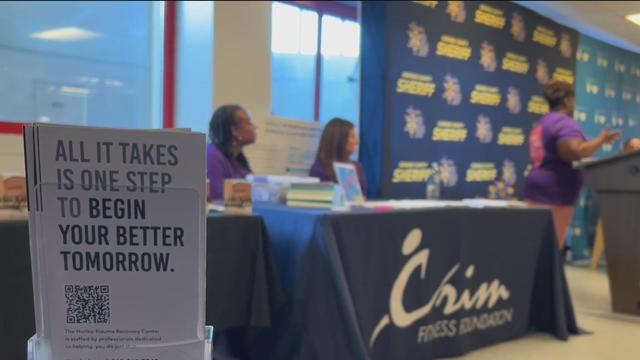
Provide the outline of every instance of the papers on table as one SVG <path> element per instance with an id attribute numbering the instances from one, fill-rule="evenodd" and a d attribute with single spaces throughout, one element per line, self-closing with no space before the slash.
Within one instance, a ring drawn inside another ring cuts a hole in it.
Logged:
<path id="1" fill-rule="evenodd" d="M 477 208 L 483 208 L 487 207 L 494 208 L 519 207 L 527 207 L 527 204 L 523 202 L 511 200 L 505 200 L 483 199 L 465 199 L 461 201 L 466 205 L 470 207 Z"/>
<path id="2" fill-rule="evenodd" d="M 527 207 L 526 203 L 515 201 L 480 199 L 448 200 L 425 200 L 419 199 L 417 200 L 392 200 L 370 201 L 365 202 L 364 207 L 366 208 L 384 210 L 420 209 L 437 208 L 455 207 L 488 208 Z"/>

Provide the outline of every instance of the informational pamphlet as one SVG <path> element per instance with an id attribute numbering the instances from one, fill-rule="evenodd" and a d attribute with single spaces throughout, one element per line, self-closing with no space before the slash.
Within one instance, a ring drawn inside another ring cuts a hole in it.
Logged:
<path id="1" fill-rule="evenodd" d="M 186 131 L 125 130 L 46 125 L 28 125 L 24 131 L 28 192 L 30 237 L 37 333 L 31 345 L 35 359 L 58 360 L 147 359 L 168 360 L 205 359 L 206 350 L 205 317 L 206 232 L 205 225 L 205 135 Z"/>

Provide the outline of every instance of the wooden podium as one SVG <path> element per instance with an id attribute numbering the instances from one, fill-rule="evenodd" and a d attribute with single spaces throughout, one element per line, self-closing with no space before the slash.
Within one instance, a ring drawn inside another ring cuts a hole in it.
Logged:
<path id="1" fill-rule="evenodd" d="M 613 311 L 628 314 L 640 315 L 640 151 L 627 154 L 620 155 L 588 163 L 581 166 L 585 169 L 586 185 L 597 192 L 601 217 L 604 229 L 607 269 L 609 280 Z"/>

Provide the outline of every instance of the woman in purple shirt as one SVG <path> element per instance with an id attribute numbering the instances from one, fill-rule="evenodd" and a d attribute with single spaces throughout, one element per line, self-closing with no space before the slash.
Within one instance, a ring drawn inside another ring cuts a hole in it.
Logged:
<path id="1" fill-rule="evenodd" d="M 345 119 L 335 118 L 327 123 L 322 133 L 315 161 L 309 172 L 309 176 L 318 177 L 322 181 L 331 181 L 336 182 L 337 180 L 333 166 L 333 162 L 340 162 L 353 163 L 356 169 L 363 194 L 366 194 L 367 187 L 364 172 L 362 165 L 358 162 L 350 160 L 350 156 L 355 152 L 359 144 L 359 140 L 353 124 Z"/>
<path id="2" fill-rule="evenodd" d="M 209 126 L 209 134 L 212 143 L 207 145 L 207 176 L 209 180 L 209 200 L 218 200 L 223 198 L 224 179 L 242 179 L 252 172 L 249 163 L 243 152 L 243 147 L 254 143 L 256 139 L 256 130 L 246 110 L 237 105 L 225 105 L 218 108 L 212 116 Z"/>
<path id="3" fill-rule="evenodd" d="M 544 116 L 532 129 L 529 141 L 529 146 L 532 163 L 532 170 L 525 181 L 524 194 L 526 200 L 532 204 L 549 206 L 552 212 L 556 234 L 560 249 L 564 248 L 565 235 L 573 215 L 574 208 L 583 180 L 582 172 L 573 168 L 572 162 L 592 155 L 599 150 L 603 144 L 613 142 L 619 137 L 619 133 L 610 131 L 606 129 L 597 137 L 592 140 L 587 140 L 576 121 L 571 118 L 575 107 L 575 92 L 569 83 L 553 80 L 544 85 L 544 95 L 552 111 Z"/>

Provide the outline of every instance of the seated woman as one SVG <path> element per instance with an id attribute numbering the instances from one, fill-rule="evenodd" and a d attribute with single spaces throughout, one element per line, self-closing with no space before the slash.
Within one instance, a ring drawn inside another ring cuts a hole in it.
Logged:
<path id="1" fill-rule="evenodd" d="M 359 140 L 353 124 L 345 119 L 335 118 L 327 123 L 322 133 L 315 161 L 309 172 L 309 176 L 318 177 L 322 181 L 330 181 L 337 182 L 335 171 L 333 166 L 334 162 L 353 163 L 357 171 L 362 192 L 366 195 L 367 186 L 364 171 L 362 166 L 359 162 L 350 160 L 350 156 L 355 152 L 359 144 Z"/>
<path id="2" fill-rule="evenodd" d="M 575 107 L 575 93 L 572 85 L 561 81 L 553 80 L 544 85 L 544 95 L 552 112 L 547 114 L 533 127 L 529 140 L 530 153 L 533 169 L 525 180 L 524 197 L 529 203 L 550 206 L 552 213 L 556 235 L 560 249 L 564 249 L 565 235 L 573 215 L 574 208 L 583 182 L 582 172 L 573 168 L 572 162 L 593 155 L 605 144 L 617 140 L 621 134 L 604 129 L 596 138 L 589 140 L 584 135 L 576 121 L 571 118 Z"/>
<path id="3" fill-rule="evenodd" d="M 242 179 L 252 172 L 248 161 L 243 152 L 244 147 L 254 143 L 256 139 L 256 130 L 247 111 L 238 105 L 223 105 L 214 112 L 209 125 L 209 134 L 211 142 L 207 147 L 207 176 L 209 180 L 209 200 L 218 200 L 223 198 L 224 179 Z"/>

